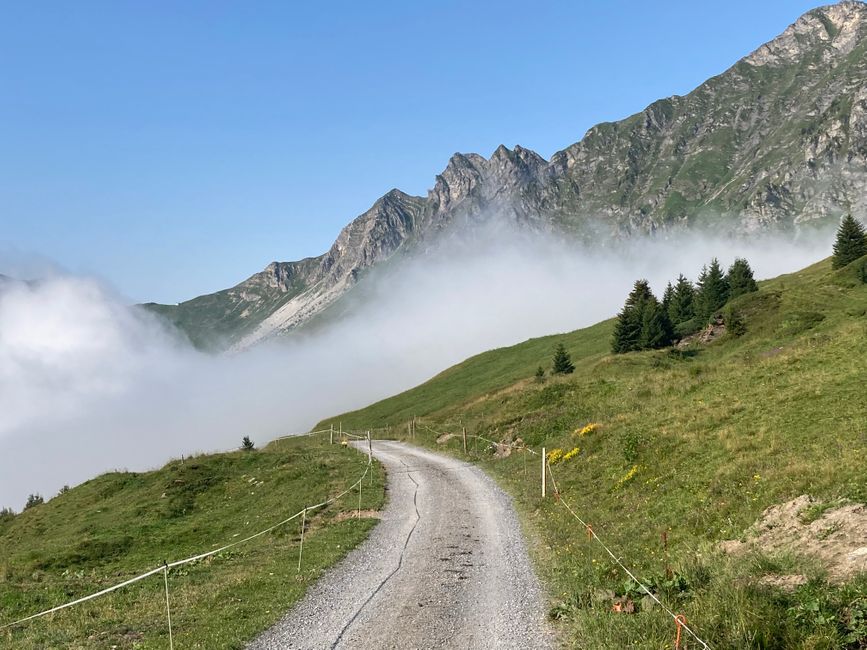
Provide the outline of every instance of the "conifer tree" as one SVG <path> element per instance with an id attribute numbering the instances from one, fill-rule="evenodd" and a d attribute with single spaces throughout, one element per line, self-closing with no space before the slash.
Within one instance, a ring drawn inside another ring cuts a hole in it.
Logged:
<path id="1" fill-rule="evenodd" d="M 675 290 L 671 282 L 668 282 L 665 290 L 663 295 L 662 304 L 663 309 L 667 312 L 669 309 L 674 297 Z"/>
<path id="2" fill-rule="evenodd" d="M 570 356 L 562 342 L 556 346 L 553 358 L 553 374 L 571 374 L 575 369 Z"/>
<path id="3" fill-rule="evenodd" d="M 832 268 L 838 269 L 867 254 L 867 234 L 863 225 L 850 214 L 844 217 L 838 229 L 833 249 Z"/>
<path id="4" fill-rule="evenodd" d="M 618 354 L 641 349 L 641 338 L 643 322 L 643 314 L 645 306 L 653 295 L 646 280 L 637 280 L 622 309 L 618 316 L 612 342 L 612 351 Z"/>
<path id="5" fill-rule="evenodd" d="M 673 326 L 677 326 L 690 320 L 695 317 L 695 289 L 692 283 L 685 276 L 679 275 L 673 290 L 673 295 L 667 310 L 668 311 L 669 319 Z"/>
<path id="6" fill-rule="evenodd" d="M 255 445 L 249 436 L 244 436 L 242 440 L 242 444 L 241 449 L 245 451 L 251 451 L 255 449 Z"/>
<path id="7" fill-rule="evenodd" d="M 729 269 L 726 278 L 729 289 L 728 297 L 730 300 L 744 294 L 757 291 L 758 287 L 754 279 L 752 270 L 747 260 L 743 258 L 736 258 L 734 262 Z"/>
<path id="8" fill-rule="evenodd" d="M 654 296 L 645 302 L 642 311 L 642 324 L 639 345 L 640 349 L 658 349 L 671 345 L 674 337 L 673 328 L 667 312 Z"/>
<path id="9" fill-rule="evenodd" d="M 728 300 L 728 284 L 717 258 L 713 258 L 710 265 L 703 268 L 699 278 L 696 296 L 696 312 L 703 322 L 709 321 L 725 304 Z"/>

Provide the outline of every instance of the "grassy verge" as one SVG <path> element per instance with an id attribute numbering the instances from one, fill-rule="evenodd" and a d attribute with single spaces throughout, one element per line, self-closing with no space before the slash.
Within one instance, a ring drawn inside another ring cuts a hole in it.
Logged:
<path id="1" fill-rule="evenodd" d="M 10 621 L 89 594 L 143 572 L 162 563 L 198 554 L 250 535 L 346 489 L 361 476 L 368 459 L 354 450 L 330 444 L 321 437 L 280 440 L 259 451 L 200 456 L 170 463 L 159 470 L 146 473 L 113 473 L 98 477 L 21 514 L 0 521 L 0 622 Z M 354 493 L 308 517 L 304 541 L 302 571 L 297 571 L 301 519 L 294 521 L 263 536 L 202 561 L 172 569 L 169 577 L 175 647 L 212 649 L 236 648 L 275 622 L 303 594 L 309 584 L 366 537 L 376 520 L 339 517 L 341 512 L 354 510 L 359 503 Z M 158 574 L 122 590 L 0 633 L 0 648 L 165 648 L 168 642 L 163 575 Z M 379 509 L 384 501 L 384 472 L 376 463 L 362 489 L 362 508 Z"/>
<path id="2" fill-rule="evenodd" d="M 800 272 L 762 283 L 760 292 L 739 298 L 733 305 L 746 325 L 746 333 L 691 350 L 643 352 L 611 357 L 606 350 L 611 322 L 566 335 L 533 341 L 473 358 L 413 390 L 357 412 L 339 416 L 345 426 L 367 427 L 388 424 L 402 432 L 408 415 L 420 416 L 438 430 L 458 432 L 458 420 L 471 431 L 498 441 L 522 440 L 530 446 L 579 452 L 553 466 L 561 490 L 593 528 L 677 613 L 683 613 L 713 648 L 867 648 L 867 581 L 862 575 L 839 587 L 826 581 L 822 567 L 794 554 L 777 558 L 758 554 L 731 559 L 717 550 L 719 541 L 741 538 L 766 507 L 809 493 L 828 503 L 840 499 L 867 502 L 867 415 L 863 385 L 867 372 L 867 286 L 858 279 L 855 266 L 834 273 L 826 261 Z M 471 444 L 470 454 L 504 485 L 544 541 L 542 572 L 557 597 L 551 611 L 577 648 L 671 648 L 675 629 L 669 616 L 641 598 L 640 591 L 554 499 L 540 500 L 538 462 L 517 453 L 501 459 Z M 533 381 L 533 370 L 549 361 L 552 345 L 563 340 L 578 368 L 573 375 Z M 808 583 L 789 592 L 761 585 L 763 575 L 806 574 Z M 436 436 L 419 427 L 416 442 L 462 454 L 460 437 L 438 446 Z M 637 612 L 629 615 L 612 612 L 612 599 L 632 600 Z M 599 427 L 583 436 L 576 432 L 592 421 Z"/>

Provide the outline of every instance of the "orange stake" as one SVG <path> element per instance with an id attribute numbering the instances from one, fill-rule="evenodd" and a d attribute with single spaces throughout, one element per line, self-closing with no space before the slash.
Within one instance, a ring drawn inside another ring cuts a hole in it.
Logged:
<path id="1" fill-rule="evenodd" d="M 593 531 L 592 526 L 588 524 L 586 527 L 587 534 L 588 540 L 592 540 L 593 536 Z"/>
<path id="2" fill-rule="evenodd" d="M 675 650 L 681 650 L 681 634 L 683 625 L 687 623 L 685 615 L 680 614 L 675 617 L 676 629 Z"/>

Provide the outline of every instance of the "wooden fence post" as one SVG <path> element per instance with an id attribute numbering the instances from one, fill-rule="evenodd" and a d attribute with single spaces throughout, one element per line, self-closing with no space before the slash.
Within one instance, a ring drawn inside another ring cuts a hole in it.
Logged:
<path id="1" fill-rule="evenodd" d="M 542 460 L 541 479 L 541 493 L 543 500 L 546 496 L 546 450 L 543 446 L 541 456 Z"/>
<path id="2" fill-rule="evenodd" d="M 463 448 L 463 449 L 465 456 L 467 453 L 467 445 L 466 432 L 466 428 L 462 427 Z"/>

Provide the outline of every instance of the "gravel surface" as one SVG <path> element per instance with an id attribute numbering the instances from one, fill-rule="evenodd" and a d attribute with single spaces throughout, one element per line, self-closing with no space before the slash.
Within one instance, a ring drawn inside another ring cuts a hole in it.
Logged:
<path id="1" fill-rule="evenodd" d="M 457 648 L 479 650 L 498 650 L 554 648 L 554 638 L 545 619 L 544 596 L 531 567 L 517 519 L 508 496 L 478 468 L 458 460 L 397 442 L 375 441 L 373 451 L 388 471 L 388 503 L 381 522 L 368 539 L 322 578 L 282 620 L 247 647 L 255 650 L 340 648 L 399 649 Z"/>

